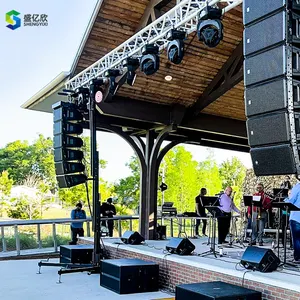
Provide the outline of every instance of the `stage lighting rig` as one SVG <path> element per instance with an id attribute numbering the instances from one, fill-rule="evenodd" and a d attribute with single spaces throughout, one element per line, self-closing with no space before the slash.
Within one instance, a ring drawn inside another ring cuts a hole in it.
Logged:
<path id="1" fill-rule="evenodd" d="M 142 51 L 142 55 L 143 55 L 140 62 L 141 70 L 146 75 L 151 75 L 158 71 L 159 67 L 159 57 L 158 55 L 159 51 L 159 47 L 153 44 L 150 44 L 143 47 Z"/>
<path id="2" fill-rule="evenodd" d="M 117 83 L 116 80 L 117 77 L 122 75 L 121 71 L 118 69 L 110 69 L 106 71 L 104 75 L 105 75 L 105 77 L 109 78 L 110 83 L 109 92 L 113 97 L 116 93 L 119 87 L 118 81 Z"/>
<path id="3" fill-rule="evenodd" d="M 80 108 L 86 108 L 87 102 L 88 104 L 89 96 L 89 89 L 87 88 L 81 87 L 77 89 L 76 88 L 75 93 L 74 93 L 70 95 L 72 100 L 71 102 L 75 104 Z"/>
<path id="4" fill-rule="evenodd" d="M 184 56 L 184 39 L 186 38 L 186 34 L 184 31 L 176 30 L 172 29 L 169 36 L 170 41 L 167 48 L 167 53 L 169 61 L 170 61 L 175 64 L 180 64 Z"/>
<path id="5" fill-rule="evenodd" d="M 139 68 L 140 64 L 139 59 L 137 58 L 131 58 L 131 57 L 127 59 L 124 65 L 127 69 L 127 77 L 126 82 L 131 86 L 133 86 L 136 78 L 136 70 Z"/>
<path id="6" fill-rule="evenodd" d="M 220 42 L 223 38 L 223 25 L 221 21 L 222 13 L 222 9 L 215 7 L 207 6 L 206 8 L 202 10 L 199 16 L 199 21 L 197 26 L 197 30 L 199 41 L 203 41 L 205 45 L 211 48 L 216 47 Z"/>

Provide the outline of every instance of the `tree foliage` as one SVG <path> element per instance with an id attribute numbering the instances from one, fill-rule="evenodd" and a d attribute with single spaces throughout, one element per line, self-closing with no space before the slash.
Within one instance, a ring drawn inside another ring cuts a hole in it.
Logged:
<path id="1" fill-rule="evenodd" d="M 237 157 L 233 157 L 231 160 L 227 160 L 222 163 L 219 170 L 223 189 L 224 189 L 228 186 L 232 186 L 234 193 L 235 191 L 234 198 L 236 199 L 235 203 L 238 207 L 239 206 L 243 195 L 243 184 L 246 174 L 246 168 L 242 163 Z"/>
<path id="2" fill-rule="evenodd" d="M 13 180 L 10 178 L 9 177 L 8 171 L 4 171 L 1 173 L 0 180 L 0 199 L 2 195 L 3 196 L 9 196 L 11 192 L 11 189 L 13 184 Z"/>
<path id="3" fill-rule="evenodd" d="M 29 175 L 35 176 L 46 183 L 52 190 L 55 186 L 55 175 L 54 162 L 52 148 L 52 139 L 46 138 L 42 135 L 39 135 L 37 139 L 30 145 L 28 141 L 22 141 L 18 140 L 8 144 L 3 148 L 0 149 L 0 172 L 8 171 L 10 178 L 13 180 L 15 184 L 21 184 Z"/>

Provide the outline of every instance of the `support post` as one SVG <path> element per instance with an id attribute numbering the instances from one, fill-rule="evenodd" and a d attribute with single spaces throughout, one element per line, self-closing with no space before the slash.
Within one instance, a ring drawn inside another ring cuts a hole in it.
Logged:
<path id="1" fill-rule="evenodd" d="M 1 227 L 1 231 L 2 245 L 2 251 L 5 252 L 7 251 L 5 236 L 5 234 L 4 227 Z"/>
<path id="2" fill-rule="evenodd" d="M 54 222 L 52 225 L 52 234 L 53 238 L 54 252 L 57 252 L 58 248 L 57 250 L 58 246 L 57 244 L 56 229 L 56 225 Z"/>
<path id="3" fill-rule="evenodd" d="M 16 247 L 17 256 L 21 255 L 20 254 L 20 239 L 18 230 L 18 226 L 16 224 L 14 227 L 14 233 L 15 237 Z"/>
<path id="4" fill-rule="evenodd" d="M 40 224 L 37 224 L 37 236 L 38 248 L 41 249 L 42 248 L 41 235 Z"/>

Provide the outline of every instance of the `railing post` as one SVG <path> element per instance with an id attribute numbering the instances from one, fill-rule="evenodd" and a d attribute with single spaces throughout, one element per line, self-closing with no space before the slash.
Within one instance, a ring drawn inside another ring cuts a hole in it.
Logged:
<path id="1" fill-rule="evenodd" d="M 2 245 L 2 250 L 3 252 L 7 251 L 6 244 L 5 235 L 4 228 L 2 225 L 1 230 Z"/>
<path id="2" fill-rule="evenodd" d="M 171 237 L 175 236 L 173 234 L 173 219 L 171 216 L 170 221 L 170 231 Z"/>
<path id="3" fill-rule="evenodd" d="M 88 237 L 92 236 L 90 234 L 90 222 L 88 221 L 86 222 L 87 228 L 87 237 Z"/>
<path id="4" fill-rule="evenodd" d="M 16 250 L 18 257 L 20 254 L 20 239 L 18 231 L 18 225 L 14 225 L 14 232 L 16 244 Z"/>
<path id="5" fill-rule="evenodd" d="M 118 219 L 118 229 L 119 237 L 122 237 L 122 228 L 121 221 L 122 220 Z"/>
<path id="6" fill-rule="evenodd" d="M 57 252 L 57 245 L 56 230 L 56 224 L 54 223 L 51 225 L 53 226 L 52 230 L 53 236 L 54 250 L 54 252 Z"/>
<path id="7" fill-rule="evenodd" d="M 130 218 L 129 223 L 129 230 L 132 231 L 132 218 Z"/>
<path id="8" fill-rule="evenodd" d="M 37 236 L 38 248 L 41 249 L 42 248 L 41 235 L 40 224 L 37 224 Z"/>

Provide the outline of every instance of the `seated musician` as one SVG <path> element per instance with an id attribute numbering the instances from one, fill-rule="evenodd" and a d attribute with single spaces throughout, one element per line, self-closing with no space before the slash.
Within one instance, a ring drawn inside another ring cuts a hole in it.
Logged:
<path id="1" fill-rule="evenodd" d="M 222 212 L 222 216 L 218 218 L 218 244 L 227 243 L 229 242 L 225 240 L 225 239 L 229 232 L 231 219 L 231 211 L 233 210 L 237 212 L 238 213 L 240 213 L 240 211 L 235 205 L 231 197 L 232 192 L 232 188 L 228 186 L 220 197 L 219 202 L 219 207 Z"/>
<path id="2" fill-rule="evenodd" d="M 290 228 L 292 235 L 293 244 L 294 250 L 294 262 L 296 263 L 300 263 L 300 211 L 291 211 L 290 216 Z M 297 207 L 300 208 L 300 183 L 298 180 L 298 182 L 293 188 L 291 191 L 291 196 L 290 194 L 289 198 L 285 201 L 293 204 Z"/>
<path id="3" fill-rule="evenodd" d="M 258 183 L 256 188 L 257 192 L 253 194 L 255 195 L 253 196 L 261 196 L 261 200 L 262 206 L 260 207 L 253 206 L 253 211 L 252 213 L 252 208 L 250 205 L 248 208 L 248 218 L 252 218 L 251 226 L 252 232 L 250 245 L 256 245 L 256 239 L 258 239 L 259 245 L 259 246 L 263 246 L 263 236 L 265 225 L 267 221 L 267 210 L 271 210 L 271 201 L 269 197 L 264 193 L 264 187 L 262 183 Z"/>
<path id="4" fill-rule="evenodd" d="M 206 195 L 207 193 L 207 192 L 206 188 L 201 188 L 200 193 L 195 199 L 196 205 L 196 212 L 199 217 L 207 217 L 204 206 L 203 207 L 202 197 Z M 201 220 L 197 218 L 196 223 L 195 233 L 198 238 L 199 235 L 199 228 Z M 202 233 L 205 237 L 206 235 L 206 231 L 207 221 L 206 219 L 202 219 L 203 226 L 202 229 Z"/>

